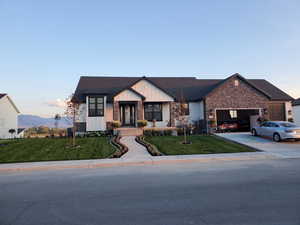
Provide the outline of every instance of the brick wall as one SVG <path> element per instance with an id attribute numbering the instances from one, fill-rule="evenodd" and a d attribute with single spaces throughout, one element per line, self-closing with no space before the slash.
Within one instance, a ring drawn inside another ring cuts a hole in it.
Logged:
<path id="1" fill-rule="evenodd" d="M 215 90 L 209 94 L 206 98 L 206 118 L 209 118 L 209 115 L 213 114 L 215 120 L 216 117 L 215 112 L 215 108 L 258 108 L 267 109 L 268 107 L 269 99 L 265 96 L 240 79 L 238 79 L 239 85 L 235 87 L 235 80 L 238 78 L 232 78 L 227 81 Z"/>

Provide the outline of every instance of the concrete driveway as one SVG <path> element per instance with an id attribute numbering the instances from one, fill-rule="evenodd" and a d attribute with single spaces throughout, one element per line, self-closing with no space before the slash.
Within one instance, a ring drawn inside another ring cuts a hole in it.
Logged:
<path id="1" fill-rule="evenodd" d="M 255 137 L 253 136 L 249 133 L 220 133 L 215 135 L 236 142 L 258 149 L 271 154 L 278 157 L 283 158 L 300 158 L 300 142 L 288 141 L 277 143 L 272 140 L 260 137 Z"/>

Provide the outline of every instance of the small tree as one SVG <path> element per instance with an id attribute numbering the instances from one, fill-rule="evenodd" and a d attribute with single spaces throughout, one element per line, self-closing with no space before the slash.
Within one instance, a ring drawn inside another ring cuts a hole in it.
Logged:
<path id="1" fill-rule="evenodd" d="M 180 124 L 183 129 L 184 139 L 183 143 L 186 144 L 188 143 L 187 138 L 187 133 L 186 129 L 188 125 L 188 120 L 187 109 L 188 111 L 187 105 L 188 103 L 186 102 L 182 92 L 182 90 L 179 99 L 179 106 L 178 110 L 179 120 Z"/>
<path id="2" fill-rule="evenodd" d="M 79 114 L 79 106 L 80 106 L 79 102 L 76 98 L 74 94 L 72 94 L 67 100 L 66 98 L 66 103 L 67 107 L 65 113 L 68 118 L 72 121 L 72 131 L 73 135 L 72 140 L 72 146 L 75 147 L 76 145 L 76 118 Z"/>
<path id="3" fill-rule="evenodd" d="M 13 138 L 13 134 L 17 131 L 14 129 L 9 129 L 9 131 L 7 131 L 11 134 L 11 138 Z"/>
<path id="4" fill-rule="evenodd" d="M 61 119 L 61 118 L 60 114 L 55 114 L 54 119 L 55 121 L 54 125 L 57 133 L 58 129 L 59 122 Z M 53 132 L 53 136 L 54 134 L 56 132 Z"/>

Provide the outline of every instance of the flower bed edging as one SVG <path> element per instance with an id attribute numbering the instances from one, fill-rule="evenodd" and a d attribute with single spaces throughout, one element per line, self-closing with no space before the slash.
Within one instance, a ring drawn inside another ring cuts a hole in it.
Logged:
<path id="1" fill-rule="evenodd" d="M 119 158 L 123 155 L 128 152 L 128 147 L 121 143 L 120 141 L 121 137 L 119 136 L 113 136 L 110 141 L 110 142 L 116 149 L 116 151 L 108 158 Z"/>
<path id="2" fill-rule="evenodd" d="M 146 141 L 145 140 L 144 136 L 137 136 L 135 139 L 137 143 L 138 143 L 144 146 L 147 150 L 152 156 L 163 156 L 163 154 L 156 148 L 157 147 L 151 144 Z"/>

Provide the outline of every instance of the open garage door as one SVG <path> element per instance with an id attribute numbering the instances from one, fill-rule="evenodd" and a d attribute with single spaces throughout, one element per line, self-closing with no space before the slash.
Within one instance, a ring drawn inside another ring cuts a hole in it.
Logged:
<path id="1" fill-rule="evenodd" d="M 220 109 L 216 111 L 217 117 L 217 122 L 218 130 L 222 132 L 226 131 L 237 132 L 243 132 L 250 131 L 251 128 L 250 119 L 251 116 L 259 115 L 259 110 L 257 109 L 230 109 L 232 110 L 224 109 Z"/>

